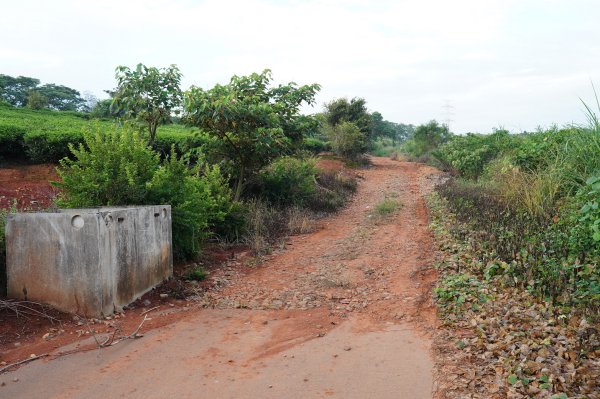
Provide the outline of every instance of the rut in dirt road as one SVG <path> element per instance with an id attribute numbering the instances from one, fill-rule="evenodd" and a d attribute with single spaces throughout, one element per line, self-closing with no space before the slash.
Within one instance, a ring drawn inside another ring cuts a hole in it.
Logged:
<path id="1" fill-rule="evenodd" d="M 38 397 L 42 391 L 45 397 L 78 398 L 112 397 L 149 398 L 169 397 L 200 398 L 430 398 L 433 391 L 433 362 L 430 352 L 430 336 L 436 321 L 430 290 L 436 275 L 431 267 L 434 248 L 428 229 L 424 196 L 433 188 L 435 169 L 422 165 L 375 158 L 373 167 L 363 170 L 358 192 L 348 207 L 338 214 L 324 220 L 320 229 L 314 233 L 293 237 L 286 247 L 261 264 L 237 273 L 233 266 L 225 270 L 230 284 L 201 298 L 200 305 L 212 307 L 191 312 L 190 316 L 172 325 L 150 332 L 141 340 L 132 340 L 98 352 L 83 353 L 52 361 L 35 363 L 0 377 L 7 385 L 0 388 L 0 397 Z M 373 208 L 385 198 L 393 198 L 403 205 L 396 214 L 379 217 Z M 18 377 L 19 383 L 9 382 Z"/>

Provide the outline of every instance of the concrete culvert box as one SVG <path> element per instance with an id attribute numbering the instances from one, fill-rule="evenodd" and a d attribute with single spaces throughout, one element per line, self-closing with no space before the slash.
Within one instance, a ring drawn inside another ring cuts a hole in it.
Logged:
<path id="1" fill-rule="evenodd" d="M 12 298 L 42 302 L 67 312 L 93 317 L 112 314 L 117 309 L 128 304 L 172 275 L 173 271 L 171 217 L 171 208 L 167 205 L 156 206 L 61 210 L 51 213 L 18 213 L 10 215 L 7 219 L 6 229 L 8 296 Z"/>

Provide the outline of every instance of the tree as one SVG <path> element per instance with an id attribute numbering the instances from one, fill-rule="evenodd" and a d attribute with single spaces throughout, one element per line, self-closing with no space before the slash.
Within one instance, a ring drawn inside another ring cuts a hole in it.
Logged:
<path id="1" fill-rule="evenodd" d="M 313 104 L 315 95 L 321 87 L 317 84 L 298 86 L 294 82 L 270 88 L 271 78 L 271 71 L 267 69 L 260 74 L 254 73 L 248 76 L 233 76 L 227 85 L 217 85 L 208 91 L 194 86 L 185 93 L 185 122 L 205 130 L 220 141 L 224 157 L 233 163 L 236 173 L 235 201 L 240 198 L 248 177 L 252 176 L 273 159 L 285 153 L 296 142 L 301 141 L 304 133 L 311 125 L 299 112 L 302 103 Z"/>
<path id="2" fill-rule="evenodd" d="M 181 105 L 182 95 L 180 84 L 182 75 L 176 65 L 165 68 L 148 67 L 140 63 L 132 70 L 124 66 L 117 66 L 116 71 L 116 77 L 118 85 L 113 99 L 112 112 L 122 112 L 127 117 L 147 124 L 150 144 L 154 143 L 157 127 L 162 123 L 168 121 L 173 111 L 178 112 L 177 108 Z"/>
<path id="3" fill-rule="evenodd" d="M 347 122 L 351 122 L 358 127 L 363 134 L 369 139 L 370 139 L 372 131 L 372 118 L 366 107 L 366 101 L 362 98 L 354 98 L 349 101 L 347 98 L 341 98 L 331 101 L 325 105 L 326 111 L 326 117 L 327 121 L 331 126 L 335 126 L 345 121 Z"/>
<path id="4" fill-rule="evenodd" d="M 415 155 L 419 156 L 427 153 L 435 149 L 440 145 L 450 140 L 451 134 L 446 126 L 440 125 L 437 121 L 433 120 L 427 124 L 418 126 L 415 130 L 413 135 L 413 139 L 415 146 Z"/>
<path id="5" fill-rule="evenodd" d="M 371 114 L 372 122 L 372 139 L 385 138 L 390 138 L 394 143 L 405 141 L 411 137 L 414 131 L 414 126 L 384 120 L 382 114 L 376 111 Z"/>
<path id="6" fill-rule="evenodd" d="M 81 111 L 86 112 L 91 112 L 99 102 L 100 100 L 99 98 L 92 93 L 88 91 L 84 91 L 82 96 L 83 102 L 81 106 Z"/>
<path id="7" fill-rule="evenodd" d="M 46 84 L 38 87 L 35 90 L 48 99 L 48 105 L 51 109 L 63 111 L 78 111 L 84 102 L 77 90 L 62 85 L 50 84 Z"/>
<path id="8" fill-rule="evenodd" d="M 25 106 L 27 103 L 27 99 L 31 90 L 38 86 L 40 82 L 38 79 L 21 76 L 15 78 L 7 75 L 0 74 L 0 97 L 9 103 L 14 106 Z"/>
<path id="9" fill-rule="evenodd" d="M 48 98 L 36 90 L 31 90 L 27 98 L 27 106 L 32 109 L 37 110 L 44 109 L 42 108 L 47 108 L 49 104 L 48 99 Z"/>

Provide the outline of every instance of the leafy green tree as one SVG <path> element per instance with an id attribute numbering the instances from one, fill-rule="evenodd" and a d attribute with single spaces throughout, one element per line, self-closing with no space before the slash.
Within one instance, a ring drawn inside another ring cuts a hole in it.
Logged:
<path id="1" fill-rule="evenodd" d="M 198 127 L 219 140 L 224 157 L 232 163 L 236 172 L 235 201 L 239 199 L 248 178 L 253 176 L 273 159 L 289 151 L 295 142 L 301 143 L 305 131 L 312 126 L 310 121 L 299 113 L 302 103 L 313 104 L 315 96 L 320 88 L 318 84 L 298 86 L 294 82 L 270 88 L 271 78 L 271 70 L 264 70 L 261 74 L 254 73 L 248 76 L 233 76 L 227 85 L 217 85 L 208 91 L 194 86 L 185 93 L 185 119 L 187 123 Z"/>
<path id="2" fill-rule="evenodd" d="M 414 155 L 419 156 L 426 154 L 435 149 L 440 145 L 448 141 L 452 135 L 446 126 L 440 125 L 437 121 L 433 120 L 426 124 L 418 126 L 415 130 L 413 135 L 414 147 Z"/>
<path id="3" fill-rule="evenodd" d="M 15 78 L 7 75 L 0 74 L 0 98 L 1 98 L 14 106 L 25 106 L 30 92 L 40 84 L 39 79 L 21 76 Z"/>
<path id="4" fill-rule="evenodd" d="M 169 120 L 172 112 L 178 113 L 178 108 L 181 104 L 182 96 L 180 85 L 182 75 L 176 65 L 172 65 L 167 68 L 148 67 L 140 63 L 134 70 L 124 66 L 117 66 L 116 71 L 116 77 L 118 85 L 113 99 L 112 112 L 122 112 L 127 117 L 138 121 L 147 125 L 150 145 L 154 143 L 157 128 L 160 124 Z"/>
<path id="5" fill-rule="evenodd" d="M 29 94 L 27 98 L 27 106 L 32 109 L 37 110 L 43 109 L 48 107 L 49 103 L 48 98 L 36 90 L 32 90 Z"/>
<path id="6" fill-rule="evenodd" d="M 62 111 L 77 111 L 84 103 L 83 97 L 81 99 L 80 93 L 76 90 L 65 86 L 53 84 L 46 84 L 36 88 L 35 90 L 48 99 L 48 104 L 49 108 Z"/>
<path id="7" fill-rule="evenodd" d="M 118 114 L 114 113 L 111 109 L 112 99 L 104 99 L 98 101 L 90 111 L 90 116 L 93 118 L 105 119 L 109 119 L 118 117 Z"/>
<path id="8" fill-rule="evenodd" d="M 373 123 L 372 118 L 366 107 L 366 101 L 362 98 L 354 98 L 350 100 L 343 98 L 342 98 L 331 101 L 325 105 L 326 111 L 326 119 L 329 125 L 335 126 L 344 122 L 350 122 L 360 129 L 360 130 L 368 140 L 372 132 Z"/>

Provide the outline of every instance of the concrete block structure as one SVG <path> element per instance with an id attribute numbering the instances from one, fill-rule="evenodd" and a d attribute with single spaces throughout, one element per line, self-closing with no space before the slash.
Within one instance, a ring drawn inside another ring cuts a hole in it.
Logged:
<path id="1" fill-rule="evenodd" d="M 171 215 L 170 205 L 153 206 L 60 210 L 50 213 L 16 213 L 8 217 L 6 227 L 8 297 L 45 303 L 63 311 L 90 317 L 105 316 L 130 303 L 173 274 Z"/>

